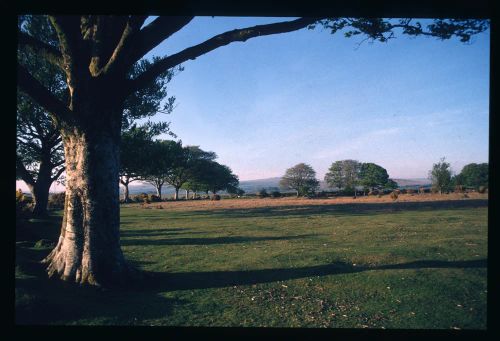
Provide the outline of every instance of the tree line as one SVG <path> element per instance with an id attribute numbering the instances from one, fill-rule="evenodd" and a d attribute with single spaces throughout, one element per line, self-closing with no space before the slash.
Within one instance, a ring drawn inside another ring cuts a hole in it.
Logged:
<path id="1" fill-rule="evenodd" d="M 352 193 L 357 196 L 357 186 L 363 186 L 364 189 L 369 190 L 385 188 L 392 189 L 397 188 L 397 184 L 390 179 L 386 169 L 374 163 L 362 163 L 356 160 L 347 159 L 333 162 L 324 177 L 324 180 L 330 188 L 335 188 L 346 193 Z M 285 189 L 290 189 L 296 191 L 297 196 L 313 194 L 319 187 L 319 182 L 316 178 L 316 173 L 310 165 L 304 163 L 300 163 L 288 169 L 280 182 L 280 186 Z"/>
<path id="2" fill-rule="evenodd" d="M 386 169 L 381 166 L 374 163 L 362 163 L 356 160 L 347 159 L 333 162 L 324 177 L 324 180 L 330 188 L 334 188 L 347 194 L 352 194 L 356 197 L 358 192 L 357 187 L 361 186 L 363 193 L 376 190 L 393 190 L 397 188 L 398 184 L 390 178 Z M 481 191 L 488 187 L 488 163 L 483 163 L 479 164 L 473 163 L 465 165 L 459 174 L 453 175 L 450 165 L 443 157 L 438 163 L 434 164 L 429 173 L 428 177 L 432 184 L 432 189 L 440 194 L 453 188 L 457 191 L 462 191 L 466 187 Z M 297 196 L 313 195 L 319 187 L 319 180 L 316 179 L 316 171 L 309 165 L 304 163 L 300 163 L 288 169 L 280 181 L 280 187 L 287 190 L 295 190 Z"/>
<path id="3" fill-rule="evenodd" d="M 186 189 L 186 199 L 192 190 L 194 198 L 199 191 L 207 193 L 211 191 L 215 196 L 218 191 L 225 190 L 230 193 L 241 194 L 242 190 L 238 186 L 239 182 L 238 176 L 234 174 L 230 168 L 215 161 L 217 157 L 215 152 L 202 150 L 199 146 L 183 146 L 181 141 L 152 139 L 156 132 L 154 128 L 149 125 L 139 126 L 135 125 L 122 134 L 122 145 L 120 158 L 121 162 L 120 173 L 120 182 L 124 187 L 124 202 L 130 202 L 128 185 L 134 181 L 141 180 L 155 186 L 157 198 L 162 200 L 162 187 L 166 184 L 173 186 L 175 190 L 174 200 L 179 199 L 179 189 Z"/>

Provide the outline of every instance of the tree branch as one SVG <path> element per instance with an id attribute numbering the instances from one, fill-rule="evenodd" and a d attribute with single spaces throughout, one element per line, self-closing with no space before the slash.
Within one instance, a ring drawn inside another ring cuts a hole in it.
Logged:
<path id="1" fill-rule="evenodd" d="M 39 40 L 24 32 L 19 32 L 19 37 L 18 41 L 21 46 L 26 46 L 32 49 L 39 55 L 44 58 L 51 63 L 57 66 L 62 67 L 62 56 L 60 52 L 54 47 Z"/>
<path id="2" fill-rule="evenodd" d="M 168 17 L 160 16 L 141 30 L 133 40 L 132 49 L 130 56 L 130 65 L 134 63 L 140 59 L 151 50 L 163 41 L 187 25 L 193 18 L 192 16 L 186 17 L 181 16 L 175 17 Z"/>
<path id="3" fill-rule="evenodd" d="M 59 169 L 56 174 L 52 177 L 51 178 L 52 182 L 56 181 L 61 175 L 65 170 L 65 167 L 63 167 Z M 55 167 L 57 167 L 56 165 Z"/>
<path id="4" fill-rule="evenodd" d="M 71 113 L 67 107 L 60 101 L 26 70 L 22 65 L 18 64 L 18 86 L 27 94 L 59 120 L 65 120 L 69 119 Z"/>
<path id="5" fill-rule="evenodd" d="M 243 42 L 251 38 L 268 35 L 283 33 L 298 30 L 308 26 L 321 19 L 319 18 L 301 18 L 291 21 L 263 25 L 259 25 L 242 29 L 237 29 L 223 33 L 213 37 L 206 41 L 197 45 L 187 48 L 173 55 L 162 58 L 134 80 L 131 83 L 129 91 L 132 92 L 144 87 L 155 79 L 163 72 L 188 60 L 196 58 L 215 49 L 237 41 Z"/>
<path id="6" fill-rule="evenodd" d="M 35 185 L 35 181 L 32 176 L 26 168 L 21 160 L 17 154 L 16 157 L 16 173 L 18 173 L 19 177 L 24 181 L 30 186 L 34 186 Z"/>
<path id="7" fill-rule="evenodd" d="M 106 64 L 102 69 L 102 73 L 110 73 L 117 69 L 121 68 L 117 66 L 126 67 L 125 55 L 127 50 L 131 49 L 130 45 L 133 38 L 139 31 L 144 22 L 147 18 L 147 16 L 132 16 L 128 19 L 124 28 L 120 39 L 118 43 Z"/>

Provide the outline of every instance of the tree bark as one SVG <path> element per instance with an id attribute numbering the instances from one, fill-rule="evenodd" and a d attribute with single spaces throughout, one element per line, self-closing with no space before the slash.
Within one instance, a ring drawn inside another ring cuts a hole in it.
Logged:
<path id="1" fill-rule="evenodd" d="M 50 176 L 46 179 L 39 177 L 36 183 L 33 187 L 31 191 L 33 196 L 34 201 L 33 216 L 38 217 L 44 217 L 48 215 L 47 210 L 49 194 L 50 186 L 52 182 L 50 180 Z"/>
<path id="2" fill-rule="evenodd" d="M 185 197 L 187 201 L 189 198 L 189 189 L 186 189 L 186 194 Z"/>
<path id="3" fill-rule="evenodd" d="M 162 198 L 162 192 L 161 194 L 162 185 L 157 185 L 156 187 L 157 195 L 161 201 Z"/>
<path id="4" fill-rule="evenodd" d="M 175 193 L 174 200 L 177 201 L 178 199 L 179 188 L 177 187 L 175 187 Z"/>
<path id="5" fill-rule="evenodd" d="M 50 277 L 58 277 L 64 280 L 83 284 L 102 285 L 111 285 L 122 284 L 129 279 L 132 273 L 137 274 L 135 270 L 128 265 L 123 256 L 120 246 L 119 221 L 119 187 L 117 183 L 119 164 L 119 135 L 105 130 L 92 131 L 71 128 L 63 132 L 64 145 L 66 162 L 66 193 L 63 223 L 58 243 L 54 249 L 43 262 L 48 264 L 47 270 Z"/>

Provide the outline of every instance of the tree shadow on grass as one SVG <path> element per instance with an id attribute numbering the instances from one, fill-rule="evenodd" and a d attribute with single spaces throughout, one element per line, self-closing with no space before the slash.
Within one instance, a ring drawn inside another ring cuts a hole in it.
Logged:
<path id="1" fill-rule="evenodd" d="M 48 278 L 44 265 L 38 262 L 49 253 L 51 249 L 36 249 L 21 247 L 17 247 L 17 270 L 21 271 L 22 275 L 16 275 L 15 286 L 15 320 L 17 325 L 41 325 L 86 324 L 129 325 L 144 324 L 150 319 L 168 319 L 174 306 L 186 304 L 185 300 L 179 299 L 164 298 L 158 291 L 136 291 L 131 295 L 129 291 L 117 290 L 104 290 L 87 286 L 82 286 Z M 132 265 L 139 266 L 148 263 L 141 261 L 132 261 Z"/>
<path id="2" fill-rule="evenodd" d="M 303 234 L 305 235 L 289 236 L 265 236 L 261 237 L 239 236 L 222 237 L 204 238 L 184 238 L 162 239 L 125 239 L 121 240 L 121 246 L 156 245 L 205 245 L 228 244 L 241 243 L 265 241 L 270 241 L 291 240 L 311 237 L 313 236 L 317 236 L 317 234 Z"/>
<path id="3" fill-rule="evenodd" d="M 128 230 L 120 230 L 120 234 L 122 238 L 133 237 L 145 237 L 160 236 L 164 236 L 184 234 L 190 234 L 188 235 L 197 234 L 203 234 L 203 232 L 190 231 L 193 229 L 185 228 L 168 228 L 136 229 L 135 228 Z"/>
<path id="4" fill-rule="evenodd" d="M 322 265 L 296 268 L 284 268 L 241 271 L 222 271 L 200 272 L 176 273 L 153 272 L 147 273 L 151 277 L 145 287 L 145 289 L 162 291 L 202 289 L 265 283 L 311 277 L 356 273 L 367 271 L 388 270 L 416 269 L 471 268 L 485 268 L 487 265 L 487 259 L 479 260 L 455 261 L 424 260 L 397 264 L 391 264 L 376 266 L 354 266 L 350 264 L 342 262 L 336 262 Z"/>
<path id="5" fill-rule="evenodd" d="M 400 202 L 378 203 L 368 203 L 364 202 L 356 203 L 337 203 L 321 205 L 289 205 L 266 207 L 225 209 L 203 210 L 189 211 L 178 213 L 179 216 L 190 217 L 201 217 L 205 216 L 210 217 L 243 218 L 260 217 L 268 218 L 273 217 L 284 217 L 314 215 L 320 215 L 324 214 L 333 215 L 363 216 L 364 215 L 385 214 L 393 212 L 406 211 L 430 211 L 438 209 L 458 209 L 469 208 L 488 207 L 488 199 L 470 199 L 468 200 L 447 200 L 420 202 Z"/>

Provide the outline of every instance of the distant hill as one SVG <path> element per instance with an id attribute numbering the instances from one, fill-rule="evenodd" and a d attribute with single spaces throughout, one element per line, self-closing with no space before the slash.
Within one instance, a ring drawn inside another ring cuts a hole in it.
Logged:
<path id="1" fill-rule="evenodd" d="M 285 192 L 279 188 L 280 177 L 272 177 L 263 179 L 249 180 L 240 181 L 240 187 L 246 192 L 244 193 L 252 194 L 257 192 L 263 188 L 268 192 L 277 191 Z M 413 187 L 417 187 L 421 186 L 425 187 L 429 187 L 431 184 L 430 180 L 423 178 L 413 178 L 409 179 L 392 179 L 397 183 L 400 188 Z M 141 193 L 153 194 L 157 192 L 153 186 L 146 183 L 137 182 L 131 184 L 129 187 L 130 194 L 135 195 Z M 162 195 L 173 195 L 175 192 L 174 188 L 170 186 L 164 186 L 162 189 Z M 324 181 L 320 181 L 320 190 L 329 190 L 329 188 Z M 184 195 L 184 190 L 180 190 L 180 196 Z M 121 193 L 123 193 L 123 187 L 120 186 Z"/>

